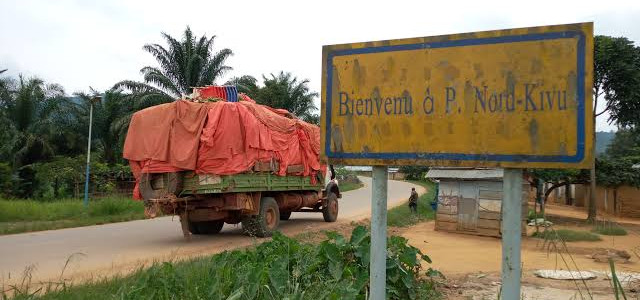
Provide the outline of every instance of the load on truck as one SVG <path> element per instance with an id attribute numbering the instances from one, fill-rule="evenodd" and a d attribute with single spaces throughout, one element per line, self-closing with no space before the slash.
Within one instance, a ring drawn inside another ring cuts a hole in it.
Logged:
<path id="1" fill-rule="evenodd" d="M 194 234 L 217 234 L 225 224 L 241 224 L 245 234 L 261 237 L 270 236 L 277 228 L 281 220 L 288 220 L 293 212 L 321 212 L 326 222 L 335 222 L 338 216 L 338 198 L 342 198 L 332 169 L 320 163 L 320 127 L 298 119 L 287 111 L 260 105 L 231 86 L 209 86 L 194 89 L 194 93 L 188 98 L 144 109 L 133 114 L 125 141 L 123 155 L 129 162 L 136 181 L 133 198 L 144 201 L 146 217 L 152 218 L 161 215 L 179 215 L 184 237 Z"/>

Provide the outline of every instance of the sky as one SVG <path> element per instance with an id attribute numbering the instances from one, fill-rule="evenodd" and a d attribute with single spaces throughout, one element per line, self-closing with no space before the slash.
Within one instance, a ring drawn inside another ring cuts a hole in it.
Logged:
<path id="1" fill-rule="evenodd" d="M 640 1 L 589 1 L 490 1 L 332 1 L 148 1 L 106 0 L 102 1 L 44 0 L 0 1 L 0 69 L 9 68 L 8 75 L 39 76 L 47 81 L 62 84 L 68 93 L 93 89 L 104 90 L 123 79 L 141 80 L 140 68 L 156 63 L 142 48 L 146 43 L 163 43 L 161 31 L 180 38 L 187 25 L 197 35 L 216 35 L 214 49 L 230 48 L 235 53 L 226 63 L 234 68 L 217 83 L 222 83 L 228 78 L 247 74 L 258 78 L 284 70 L 302 79 L 308 79 L 312 90 L 320 92 L 321 82 L 321 45 L 438 35 L 487 30 L 583 22 L 594 22 L 595 34 L 625 36 L 640 46 Z M 604 114 L 598 118 L 597 130 L 615 130 L 615 126 L 606 123 L 608 116 Z"/>

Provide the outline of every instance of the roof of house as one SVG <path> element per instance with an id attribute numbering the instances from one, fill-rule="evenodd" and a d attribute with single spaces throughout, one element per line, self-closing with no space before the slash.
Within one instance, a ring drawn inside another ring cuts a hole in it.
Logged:
<path id="1" fill-rule="evenodd" d="M 503 169 L 480 169 L 470 168 L 466 169 L 460 168 L 431 168 L 427 173 L 425 177 L 433 179 L 503 179 Z"/>

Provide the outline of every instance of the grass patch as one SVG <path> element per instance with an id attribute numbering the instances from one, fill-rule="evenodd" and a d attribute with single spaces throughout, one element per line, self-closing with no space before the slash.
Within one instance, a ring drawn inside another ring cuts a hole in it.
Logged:
<path id="1" fill-rule="evenodd" d="M 341 193 L 349 191 L 358 189 L 364 187 L 364 184 L 362 183 L 343 182 L 342 182 L 339 183 L 339 188 Z"/>
<path id="2" fill-rule="evenodd" d="M 434 199 L 435 189 L 435 183 L 423 181 L 408 181 L 410 182 L 424 187 L 428 191 L 421 195 L 418 200 L 418 213 L 416 214 L 411 212 L 408 203 L 408 198 L 410 194 L 410 190 L 407 191 L 407 201 L 401 205 L 389 210 L 387 214 L 387 222 L 388 226 L 403 227 L 410 226 L 423 221 L 435 219 L 435 213 L 430 206 L 430 202 Z"/>
<path id="3" fill-rule="evenodd" d="M 627 235 L 627 231 L 619 225 L 610 223 L 597 223 L 597 224 L 592 230 L 592 232 L 597 233 L 602 235 L 615 236 L 622 236 Z"/>
<path id="4" fill-rule="evenodd" d="M 535 237 L 547 240 L 562 240 L 567 242 L 586 241 L 599 241 L 602 239 L 597 235 L 590 232 L 583 231 L 579 231 L 564 229 L 552 230 L 554 229 L 548 229 L 540 232 L 533 233 L 531 237 Z"/>
<path id="5" fill-rule="evenodd" d="M 368 294 L 370 246 L 370 235 L 363 226 L 354 228 L 350 239 L 335 233 L 326 233 L 329 238 L 317 245 L 302 243 L 278 233 L 269 241 L 245 250 L 227 251 L 216 255 L 179 262 L 157 263 L 147 269 L 141 269 L 127 276 L 105 279 L 74 286 L 49 284 L 44 290 L 44 294 L 33 294 L 35 288 L 30 288 L 27 283 L 6 292 L 0 291 L 0 300 L 12 291 L 16 300 L 29 299 L 256 299 L 365 299 Z M 431 278 L 425 277 L 421 262 L 431 263 L 429 257 L 407 243 L 406 239 L 395 236 L 389 238 L 387 262 L 387 293 L 391 299 L 436 299 L 438 295 Z"/>
<path id="6" fill-rule="evenodd" d="M 28 200 L 0 200 L 0 234 L 7 234 L 85 226 L 133 220 L 144 218 L 144 207 L 142 202 L 136 201 L 123 197 L 113 197 L 90 201 L 88 209 L 84 207 L 81 199 L 73 199 L 57 200 L 48 202 Z"/>

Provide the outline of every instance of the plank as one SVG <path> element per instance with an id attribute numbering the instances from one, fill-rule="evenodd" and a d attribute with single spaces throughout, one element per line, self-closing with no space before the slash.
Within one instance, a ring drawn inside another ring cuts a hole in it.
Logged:
<path id="1" fill-rule="evenodd" d="M 435 228 L 436 230 L 451 231 L 456 231 L 457 229 L 457 222 L 448 222 L 436 221 L 436 225 Z"/>
<path id="2" fill-rule="evenodd" d="M 500 214 L 499 212 L 495 212 L 482 210 L 478 212 L 478 217 L 481 219 L 496 220 L 500 220 L 501 218 Z"/>
<path id="3" fill-rule="evenodd" d="M 436 220 L 442 222 L 457 222 L 458 216 L 455 214 L 448 214 L 438 213 L 436 216 Z"/>

